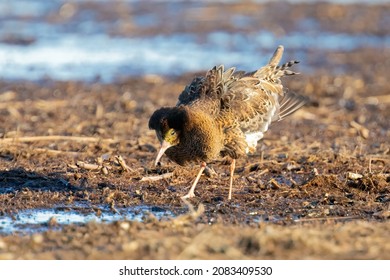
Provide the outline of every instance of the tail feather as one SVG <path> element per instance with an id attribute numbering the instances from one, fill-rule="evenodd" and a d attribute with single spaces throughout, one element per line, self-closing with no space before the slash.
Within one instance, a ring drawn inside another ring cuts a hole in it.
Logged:
<path id="1" fill-rule="evenodd" d="M 225 82 L 231 79 L 233 74 L 235 70 L 235 67 L 233 67 L 228 69 L 223 73 L 222 78 L 224 82 Z"/>
<path id="2" fill-rule="evenodd" d="M 273 55 L 269 61 L 267 65 L 276 66 L 279 64 L 282 57 L 283 56 L 284 48 L 282 45 L 279 45 L 275 51 Z"/>
<path id="3" fill-rule="evenodd" d="M 297 110 L 303 106 L 304 106 L 307 101 L 307 98 L 303 96 L 292 93 L 288 92 L 290 93 L 285 94 L 280 101 L 280 105 L 279 112 L 277 116 L 276 120 L 280 121 L 281 120 L 293 113 Z"/>
<path id="4" fill-rule="evenodd" d="M 264 83 L 268 82 L 272 83 L 276 85 L 281 85 L 280 78 L 286 75 L 294 75 L 299 73 L 292 71 L 288 69 L 295 64 L 300 62 L 293 60 L 278 66 L 283 54 L 284 48 L 282 45 L 278 46 L 273 55 L 266 66 L 262 67 L 253 73 L 253 76 L 259 79 Z"/>

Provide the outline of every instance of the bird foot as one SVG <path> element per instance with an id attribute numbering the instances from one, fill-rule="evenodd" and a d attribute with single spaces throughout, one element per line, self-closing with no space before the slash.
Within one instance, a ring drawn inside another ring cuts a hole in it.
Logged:
<path id="1" fill-rule="evenodd" d="M 181 199 L 186 199 L 195 197 L 195 196 L 194 192 L 190 192 L 186 195 L 181 197 L 183 198 Z"/>

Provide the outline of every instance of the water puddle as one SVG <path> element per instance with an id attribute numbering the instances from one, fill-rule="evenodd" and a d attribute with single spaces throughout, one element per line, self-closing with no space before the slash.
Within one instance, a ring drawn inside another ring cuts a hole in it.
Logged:
<path id="1" fill-rule="evenodd" d="M 42 209 L 31 209 L 20 211 L 13 216 L 6 215 L 4 216 L 0 216 L 0 235 L 15 234 L 30 234 L 36 232 L 41 232 L 46 231 L 49 229 L 59 229 L 62 225 L 77 224 L 84 224 L 89 222 L 108 223 L 120 220 L 132 220 L 141 221 L 146 217 L 152 214 L 158 219 L 166 218 L 175 216 L 172 212 L 161 207 L 141 206 L 137 206 L 119 210 L 115 213 L 109 209 L 99 208 L 99 214 L 90 211 L 90 209 L 80 207 L 71 209 L 67 209 L 62 207 L 58 208 Z"/>

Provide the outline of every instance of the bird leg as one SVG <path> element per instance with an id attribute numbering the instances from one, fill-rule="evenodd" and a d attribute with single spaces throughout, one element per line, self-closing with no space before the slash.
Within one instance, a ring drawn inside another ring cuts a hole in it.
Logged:
<path id="1" fill-rule="evenodd" d="M 233 180 L 233 176 L 235 168 L 235 164 L 236 160 L 234 159 L 233 159 L 231 164 L 230 167 L 230 185 L 228 199 L 231 200 L 232 196 L 232 192 Z"/>
<path id="2" fill-rule="evenodd" d="M 200 171 L 199 171 L 197 176 L 194 182 L 193 183 L 191 188 L 187 195 L 186 195 L 181 198 L 190 198 L 195 197 L 194 191 L 197 184 L 203 172 L 206 167 L 206 162 L 202 162 L 201 165 Z"/>

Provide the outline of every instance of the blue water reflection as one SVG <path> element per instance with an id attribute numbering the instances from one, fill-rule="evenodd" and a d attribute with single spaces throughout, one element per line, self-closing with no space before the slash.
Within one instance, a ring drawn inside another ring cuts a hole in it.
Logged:
<path id="1" fill-rule="evenodd" d="M 112 35 L 111 31 L 119 24 L 121 20 L 106 19 L 87 9 L 80 11 L 73 9 L 71 3 L 85 3 L 89 1 L 49 1 L 39 0 L 33 1 L 24 0 L 20 1 L 0 1 L 0 79 L 17 79 L 36 80 L 47 78 L 66 80 L 84 80 L 89 81 L 98 79 L 104 82 L 110 82 L 122 77 L 147 74 L 176 75 L 189 71 L 203 71 L 215 65 L 222 64 L 248 70 L 252 70 L 265 63 L 276 45 L 282 44 L 289 47 L 286 51 L 293 52 L 294 56 L 285 58 L 306 61 L 305 56 L 310 50 L 317 49 L 325 51 L 348 51 L 359 48 L 366 47 L 382 49 L 390 47 L 390 37 L 386 35 L 380 36 L 372 34 L 347 34 L 327 32 L 321 30 L 315 19 L 307 18 L 300 21 L 297 25 L 299 30 L 281 35 L 277 35 L 268 31 L 251 32 L 250 34 L 216 31 L 205 34 L 176 33 L 163 35 L 147 35 L 129 37 Z M 134 16 L 133 24 L 146 27 L 157 25 L 160 19 L 156 18 L 157 14 L 144 13 Z M 251 19 L 240 15 L 231 19 L 237 26 L 246 26 L 251 24 Z M 178 2 L 172 1 L 172 10 L 176 7 L 183 8 Z M 125 1 L 122 3 L 130 5 L 140 1 Z M 72 21 L 64 20 L 68 17 L 74 17 Z M 110 1 L 99 1 L 103 3 Z"/>
<path id="2" fill-rule="evenodd" d="M 101 208 L 101 213 L 97 214 L 93 212 L 91 213 L 85 212 L 88 208 L 76 210 L 52 209 L 31 209 L 19 211 L 19 213 L 13 216 L 4 215 L 0 217 L 0 234 L 22 233 L 26 234 L 37 232 L 45 231 L 49 228 L 55 229 L 65 225 L 76 224 L 84 224 L 89 222 L 108 223 L 120 220 L 140 221 L 152 213 L 158 220 L 164 217 L 174 217 L 174 214 L 170 211 L 157 207 L 139 206 L 122 209 L 115 213 L 108 209 Z M 49 225 L 52 219 L 56 221 Z"/>

